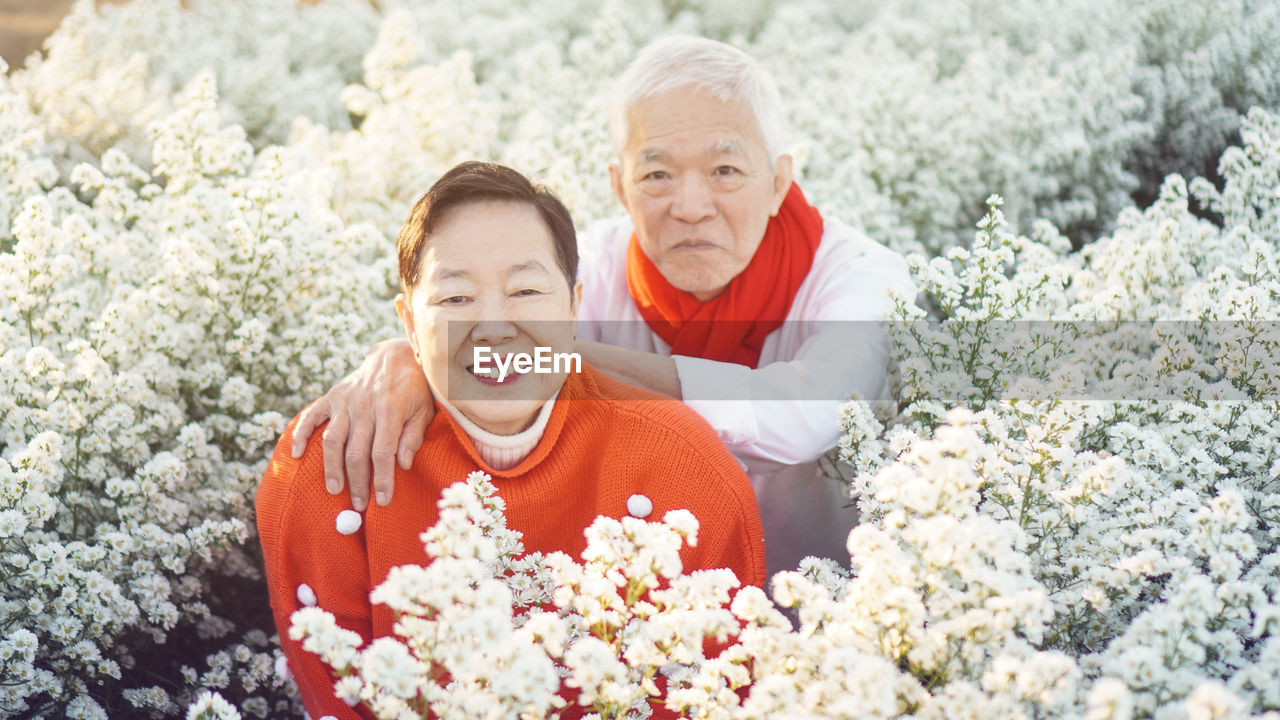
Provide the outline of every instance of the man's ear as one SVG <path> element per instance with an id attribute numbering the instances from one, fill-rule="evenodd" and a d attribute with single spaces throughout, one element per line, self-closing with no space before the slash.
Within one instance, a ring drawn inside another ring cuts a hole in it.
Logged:
<path id="1" fill-rule="evenodd" d="M 782 154 L 776 159 L 773 180 L 773 193 L 771 199 L 770 217 L 776 216 L 793 183 L 793 158 L 788 154 Z"/>
<path id="2" fill-rule="evenodd" d="M 617 162 L 609 164 L 610 185 L 615 196 L 626 212 L 630 213 L 630 209 L 623 189 L 622 166 Z"/>

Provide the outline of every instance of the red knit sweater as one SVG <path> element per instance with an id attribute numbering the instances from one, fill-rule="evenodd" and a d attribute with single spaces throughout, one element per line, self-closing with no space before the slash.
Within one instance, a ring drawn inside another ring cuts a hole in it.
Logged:
<path id="1" fill-rule="evenodd" d="M 335 530 L 336 514 L 351 507 L 346 493 L 335 496 L 324 491 L 322 443 L 312 441 L 301 459 L 291 458 L 289 438 L 297 419 L 290 423 L 276 449 L 257 495 L 257 520 L 264 556 L 271 603 L 284 650 L 311 717 L 366 718 L 333 695 L 333 677 L 319 659 L 288 638 L 289 616 L 301 606 L 296 591 L 302 582 L 313 588 L 320 607 L 334 614 L 339 624 L 369 639 L 392 634 L 393 615 L 384 605 L 372 606 L 368 594 L 396 565 L 428 562 L 419 534 L 435 522 L 440 491 L 478 469 L 488 472 L 505 503 L 509 528 L 522 532 L 525 551 L 562 551 L 578 559 L 586 544 L 582 531 L 598 516 L 626 517 L 628 497 L 641 493 L 653 502 L 649 521 L 659 521 L 668 509 L 688 508 L 699 520 L 698 546 L 681 551 L 684 570 L 727 567 L 745 584 L 762 585 L 765 578 L 764 541 L 753 491 L 743 471 L 705 422 L 680 402 L 635 390 L 586 365 L 582 373 L 570 375 L 554 407 L 542 439 L 526 459 L 506 472 L 486 467 L 464 430 L 439 406 L 410 471 L 395 469 L 395 499 L 386 507 L 371 505 L 359 532 L 343 536 Z"/>

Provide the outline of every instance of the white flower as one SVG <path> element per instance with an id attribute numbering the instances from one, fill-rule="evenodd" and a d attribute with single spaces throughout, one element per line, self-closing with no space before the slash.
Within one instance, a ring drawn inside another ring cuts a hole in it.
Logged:
<path id="1" fill-rule="evenodd" d="M 220 695 L 214 692 L 204 691 L 188 709 L 185 720 L 241 720 L 241 714 L 228 702 Z"/>
<path id="2" fill-rule="evenodd" d="M 1247 705 L 1223 685 L 1219 683 L 1208 682 L 1200 684 L 1186 699 L 1186 715 L 1189 720 L 1215 720 L 1247 716 Z"/>
<path id="3" fill-rule="evenodd" d="M 398 697 L 407 699 L 417 694 L 416 676 L 419 667 L 408 649 L 398 642 L 389 638 L 376 638 L 361 655 L 360 673 L 367 681 L 374 684 Z"/>

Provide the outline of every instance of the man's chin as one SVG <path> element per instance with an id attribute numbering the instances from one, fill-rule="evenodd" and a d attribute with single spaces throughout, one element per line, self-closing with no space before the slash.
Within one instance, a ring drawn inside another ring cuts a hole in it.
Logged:
<path id="1" fill-rule="evenodd" d="M 696 282 L 676 283 L 672 283 L 675 287 L 692 295 L 699 300 L 704 302 L 717 296 L 723 292 L 732 278 L 722 281 L 718 279 L 714 280 L 704 280 Z"/>
<path id="2" fill-rule="evenodd" d="M 678 289 L 691 294 L 704 300 L 719 294 L 727 287 L 733 276 L 724 277 L 725 273 L 719 272 L 710 272 L 704 267 L 693 267 L 667 266 L 659 266 L 659 270 L 671 285 Z"/>

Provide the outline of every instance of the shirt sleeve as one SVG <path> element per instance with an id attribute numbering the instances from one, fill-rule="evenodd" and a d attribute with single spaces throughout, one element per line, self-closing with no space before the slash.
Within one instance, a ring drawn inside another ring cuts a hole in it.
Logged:
<path id="1" fill-rule="evenodd" d="M 766 460 L 790 465 L 813 461 L 835 445 L 839 436 L 838 415 L 840 406 L 852 397 L 870 401 L 887 399 L 888 341 L 883 322 L 892 306 L 890 289 L 915 294 L 903 257 L 867 240 L 859 251 L 849 250 L 816 260 L 814 269 L 821 277 L 801 308 L 794 308 L 788 323 L 774 333 L 785 333 L 782 343 L 799 348 L 791 357 L 756 368 L 687 356 L 674 356 L 685 403 L 707 420 L 730 450 L 740 457 Z"/>
<path id="2" fill-rule="evenodd" d="M 289 638 L 290 616 L 307 601 L 332 613 L 340 626 L 358 633 L 367 645 L 372 635 L 371 606 L 368 600 L 368 566 L 363 529 L 346 536 L 336 530 L 336 515 L 348 505 L 345 495 L 331 496 L 324 490 L 322 453 L 319 443 L 310 443 L 302 459 L 292 459 L 287 438 L 291 437 L 296 418 L 286 430 L 270 462 L 257 495 L 257 519 L 264 558 L 271 607 L 284 654 L 307 711 L 312 718 L 330 716 L 343 720 L 373 718 L 364 708 L 352 708 L 334 695 L 333 685 L 337 678 L 319 657 Z"/>
<path id="3" fill-rule="evenodd" d="M 619 276 L 616 264 L 621 260 L 625 265 L 625 245 L 629 240 L 629 233 L 625 228 L 627 222 L 613 219 L 596 221 L 577 234 L 579 254 L 578 278 L 582 285 L 582 297 L 577 314 L 577 338 L 590 341 L 605 341 L 602 325 L 620 319 L 614 298 L 619 289 L 625 294 L 625 274 Z M 628 302 L 630 295 L 624 295 Z"/>

